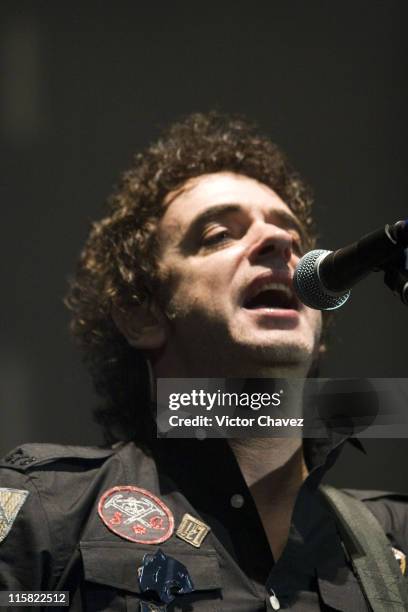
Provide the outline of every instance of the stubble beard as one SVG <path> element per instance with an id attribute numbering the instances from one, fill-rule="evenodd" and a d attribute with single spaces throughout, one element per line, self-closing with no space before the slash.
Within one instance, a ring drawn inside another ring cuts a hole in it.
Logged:
<path id="1" fill-rule="evenodd" d="M 234 338 L 227 329 L 224 322 L 215 320 L 210 321 L 201 316 L 170 302 L 166 311 L 170 327 L 177 339 L 177 349 L 183 353 L 183 360 L 189 367 L 190 375 L 205 377 L 272 377 L 301 376 L 306 373 L 312 360 L 311 349 L 305 342 L 298 342 L 286 340 L 270 344 L 251 342 L 250 337 Z"/>

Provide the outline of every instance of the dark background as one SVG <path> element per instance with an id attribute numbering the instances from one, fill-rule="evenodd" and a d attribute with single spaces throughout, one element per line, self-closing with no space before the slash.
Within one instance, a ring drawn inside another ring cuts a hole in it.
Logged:
<path id="1" fill-rule="evenodd" d="M 133 153 L 157 136 L 160 127 L 188 112 L 214 108 L 243 113 L 256 120 L 284 149 L 315 190 L 317 218 L 321 229 L 321 247 L 340 247 L 380 225 L 407 216 L 407 35 L 407 3 L 401 0 L 330 3 L 326 1 L 287 1 L 203 3 L 113 1 L 104 3 L 20 2 L 1 3 L 1 83 L 0 122 L 2 158 L 1 205 L 2 248 L 1 303 L 1 413 L 0 454 L 27 440 L 85 444 L 99 443 L 99 435 L 90 413 L 96 397 L 67 331 L 68 317 L 62 302 L 67 282 L 91 220 L 101 215 L 102 204 Z M 339 313 L 330 352 L 322 374 L 329 376 L 407 377 L 408 311 L 383 285 L 377 274 L 355 288 L 351 302 Z M 349 449 L 332 472 L 331 482 L 342 485 L 407 490 L 406 455 L 408 440 L 367 441 L 368 457 L 359 456 Z"/>

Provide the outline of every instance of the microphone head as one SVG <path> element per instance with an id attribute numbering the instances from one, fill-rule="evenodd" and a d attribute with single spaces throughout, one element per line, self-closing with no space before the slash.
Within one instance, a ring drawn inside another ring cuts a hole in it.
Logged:
<path id="1" fill-rule="evenodd" d="M 321 262 L 331 251 L 319 249 L 307 253 L 300 259 L 294 272 L 293 285 L 295 291 L 300 300 L 306 305 L 312 308 L 320 310 L 333 310 L 342 306 L 348 299 L 350 295 L 350 291 L 340 294 L 336 294 L 325 288 L 320 279 L 319 272 L 319 266 Z"/>

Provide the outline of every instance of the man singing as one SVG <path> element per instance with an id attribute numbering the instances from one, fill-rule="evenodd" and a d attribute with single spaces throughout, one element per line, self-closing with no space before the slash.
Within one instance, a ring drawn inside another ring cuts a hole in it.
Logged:
<path id="1" fill-rule="evenodd" d="M 307 378 L 317 371 L 327 321 L 320 312 L 304 306 L 293 293 L 292 278 L 299 257 L 315 243 L 309 191 L 279 149 L 245 121 L 213 113 L 195 114 L 173 126 L 145 152 L 136 156 L 109 203 L 107 215 L 92 226 L 66 301 L 72 312 L 72 331 L 79 342 L 103 402 L 95 413 L 107 436 L 106 448 L 28 444 L 12 451 L 0 464 L 0 587 L 4 590 L 69 592 L 72 610 L 185 610 L 254 612 L 264 610 L 325 611 L 401 610 L 399 595 L 392 598 L 386 581 L 382 597 L 373 594 L 361 579 L 334 512 L 318 485 L 347 440 L 336 437 L 317 442 L 293 437 L 221 440 L 173 440 L 156 438 L 154 391 L 156 378 Z M 388 582 L 400 589 L 408 546 L 407 497 L 371 492 L 354 492 L 378 520 L 389 541 L 385 544 L 398 560 Z M 302 412 L 300 393 L 297 411 Z"/>

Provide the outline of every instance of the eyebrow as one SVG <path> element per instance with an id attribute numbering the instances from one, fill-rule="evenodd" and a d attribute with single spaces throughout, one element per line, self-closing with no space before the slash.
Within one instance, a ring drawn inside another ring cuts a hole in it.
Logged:
<path id="1" fill-rule="evenodd" d="M 213 206 L 203 211 L 196 216 L 192 221 L 190 225 L 190 230 L 196 229 L 203 225 L 209 221 L 219 218 L 229 213 L 233 213 L 242 212 L 242 206 L 238 204 L 228 203 L 226 204 L 221 204 Z"/>
<path id="2" fill-rule="evenodd" d="M 213 206 L 198 214 L 192 221 L 189 228 L 189 231 L 193 231 L 199 228 L 206 223 L 219 218 L 227 214 L 231 213 L 244 212 L 244 208 L 241 204 L 233 203 L 226 203 Z M 278 210 L 273 212 L 274 216 L 282 221 L 287 226 L 296 230 L 300 233 L 303 231 L 299 221 L 293 216 L 285 211 Z"/>

